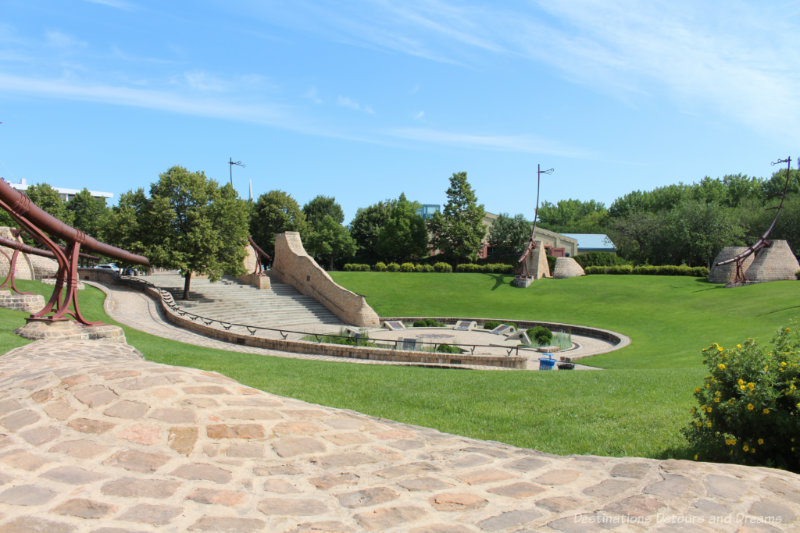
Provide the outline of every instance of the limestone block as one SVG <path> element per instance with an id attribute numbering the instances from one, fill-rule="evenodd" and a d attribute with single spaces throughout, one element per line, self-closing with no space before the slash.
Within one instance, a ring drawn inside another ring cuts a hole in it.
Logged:
<path id="1" fill-rule="evenodd" d="M 570 257 L 557 257 L 553 277 L 556 279 L 564 279 L 582 276 L 586 275 L 585 274 L 584 270 L 574 258 Z"/>
<path id="2" fill-rule="evenodd" d="M 712 283 L 717 283 L 728 284 L 734 281 L 736 273 L 736 266 L 734 262 L 726 265 L 717 266 L 718 263 L 734 258 L 739 254 L 747 250 L 747 247 L 736 247 L 731 246 L 723 248 L 715 258 L 709 273 L 708 281 Z M 743 273 L 745 273 L 754 260 L 754 255 L 750 255 L 743 261 L 742 268 Z"/>
<path id="3" fill-rule="evenodd" d="M 747 270 L 745 276 L 748 281 L 755 283 L 784 280 L 797 280 L 795 273 L 800 269 L 800 264 L 789 246 L 787 241 L 783 240 L 774 240 L 769 247 L 760 249 L 750 266 Z"/>

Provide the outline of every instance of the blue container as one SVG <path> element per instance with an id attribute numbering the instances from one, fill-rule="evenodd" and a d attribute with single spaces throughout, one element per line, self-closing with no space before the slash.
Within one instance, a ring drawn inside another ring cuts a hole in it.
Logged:
<path id="1" fill-rule="evenodd" d="M 539 370 L 553 370 L 556 360 L 552 358 L 552 354 L 543 354 L 548 357 L 543 357 L 539 358 L 540 363 L 539 366 Z"/>

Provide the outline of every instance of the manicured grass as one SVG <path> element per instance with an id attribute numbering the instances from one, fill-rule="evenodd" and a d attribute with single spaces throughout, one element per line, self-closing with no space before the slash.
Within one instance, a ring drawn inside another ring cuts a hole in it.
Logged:
<path id="1" fill-rule="evenodd" d="M 489 439 L 560 454 L 579 453 L 620 456 L 689 457 L 680 429 L 690 418 L 688 412 L 694 402 L 691 391 L 702 382 L 701 348 L 712 342 L 736 343 L 751 335 L 764 340 L 798 314 L 799 283 L 774 283 L 728 290 L 691 278 L 631 276 L 591 276 L 569 280 L 539 280 L 529 289 L 510 288 L 508 276 L 472 274 L 370 273 L 334 273 L 335 280 L 364 295 L 381 315 L 469 316 L 499 318 L 535 319 L 584 324 L 617 330 L 633 338 L 630 348 L 590 359 L 592 363 L 610 370 L 577 372 L 471 371 L 322 362 L 241 354 L 182 344 L 125 328 L 128 341 L 153 361 L 218 371 L 251 386 L 274 393 L 477 438 Z M 23 343 L 4 333 L 24 323 L 24 313 L 0 309 L 0 350 Z M 80 292 L 81 307 L 87 318 L 111 322 L 102 310 L 102 293 L 92 288 Z M 30 281 L 46 295 L 53 289 Z"/>

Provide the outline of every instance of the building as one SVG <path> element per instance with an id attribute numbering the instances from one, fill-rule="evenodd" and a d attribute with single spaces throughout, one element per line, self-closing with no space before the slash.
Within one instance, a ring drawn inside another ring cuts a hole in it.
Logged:
<path id="1" fill-rule="evenodd" d="M 577 240 L 578 244 L 578 250 L 577 254 L 582 254 L 590 252 L 607 252 L 616 254 L 617 250 L 614 244 L 606 234 L 588 234 L 569 233 L 563 235 Z"/>
<path id="2" fill-rule="evenodd" d="M 571 257 L 579 253 L 578 241 L 574 238 L 566 234 L 562 235 L 543 228 L 537 225 L 534 240 L 543 244 L 547 254 L 556 257 Z M 487 229 L 478 256 L 481 258 L 486 258 L 491 250 L 491 245 L 488 241 L 489 232 L 492 225 L 499 215 L 486 212 L 483 221 Z M 524 251 L 525 250 L 520 250 L 520 254 Z"/>
<path id="3" fill-rule="evenodd" d="M 416 210 L 417 215 L 421 216 L 425 220 L 432 218 L 434 214 L 441 211 L 441 206 L 438 204 L 423 204 L 422 207 Z"/>
<path id="4" fill-rule="evenodd" d="M 59 193 L 61 198 L 64 202 L 68 202 L 83 189 L 75 189 L 51 186 Z M 26 180 L 27 179 L 22 178 L 19 183 L 9 183 L 10 186 L 16 190 L 25 193 L 29 185 Z M 97 191 L 90 191 L 88 192 L 94 197 L 109 200 L 113 197 L 113 193 Z"/>

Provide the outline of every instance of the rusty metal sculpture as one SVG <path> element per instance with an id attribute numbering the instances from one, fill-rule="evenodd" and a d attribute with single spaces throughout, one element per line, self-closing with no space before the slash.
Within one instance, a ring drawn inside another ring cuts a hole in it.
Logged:
<path id="1" fill-rule="evenodd" d="M 48 258 L 55 259 L 55 255 L 52 252 L 30 246 L 18 241 L 0 237 L 0 246 L 15 250 L 10 258 L 4 250 L 0 249 L 0 253 L 9 261 L 9 271 L 6 277 L 0 285 L 0 289 L 9 288 L 18 294 L 28 295 L 35 293 L 24 292 L 18 289 L 15 284 L 16 278 L 16 266 L 20 253 L 24 253 Z M 101 258 L 87 254 L 80 253 L 80 259 L 88 260 L 96 262 Z M 15 238 L 19 238 L 22 232 L 18 229 L 13 229 L 12 233 Z"/>
<path id="2" fill-rule="evenodd" d="M 95 325 L 99 323 L 88 322 L 82 315 L 78 305 L 77 295 L 78 275 L 77 269 L 81 246 L 102 255 L 133 264 L 150 265 L 147 258 L 98 241 L 92 237 L 60 221 L 37 206 L 25 195 L 14 189 L 4 180 L 0 179 L 0 207 L 8 212 L 24 231 L 51 251 L 59 265 L 53 294 L 43 309 L 29 317 L 28 321 L 47 321 L 51 322 L 68 320 L 69 315 L 83 325 Z M 53 241 L 52 237 L 66 241 L 66 245 L 63 249 Z"/>
<path id="3" fill-rule="evenodd" d="M 774 166 L 779 164 L 786 163 L 787 167 L 786 180 L 779 205 L 773 207 L 777 211 L 773 220 L 768 228 L 755 244 L 751 245 L 744 251 L 732 258 L 715 264 L 715 266 L 722 266 L 735 263 L 736 271 L 734 279 L 730 286 L 738 286 L 748 283 L 742 266 L 746 258 L 754 254 L 760 250 L 769 247 L 772 243 L 768 239 L 777 222 L 779 216 L 784 204 L 788 190 L 791 173 L 791 157 L 770 163 Z M 800 168 L 800 157 L 797 164 Z"/>
<path id="4" fill-rule="evenodd" d="M 261 276 L 266 275 L 265 271 L 263 266 L 264 262 L 269 263 L 273 260 L 262 248 L 261 249 L 251 236 L 248 236 L 248 241 L 255 251 L 257 256 L 256 265 L 253 275 Z"/>
<path id="5" fill-rule="evenodd" d="M 528 260 L 536 246 L 535 239 L 535 235 L 538 218 L 540 183 L 541 174 L 552 174 L 554 169 L 541 170 L 540 165 L 537 163 L 537 189 L 536 204 L 532 229 L 526 249 L 518 260 L 516 270 L 514 284 L 518 286 L 527 286 L 532 276 L 528 268 Z"/>

